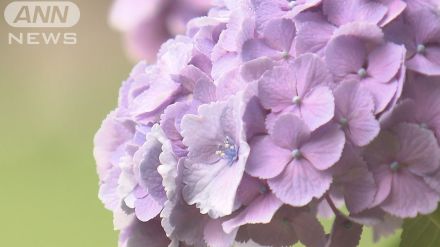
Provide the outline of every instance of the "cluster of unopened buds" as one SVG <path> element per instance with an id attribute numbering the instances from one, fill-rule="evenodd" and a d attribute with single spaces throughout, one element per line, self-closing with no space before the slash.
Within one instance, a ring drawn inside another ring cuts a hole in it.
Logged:
<path id="1" fill-rule="evenodd" d="M 162 45 L 155 64 L 138 63 L 120 89 L 118 106 L 104 121 L 95 138 L 95 155 L 100 182 L 99 196 L 107 208 L 113 212 L 115 228 L 120 230 L 119 246 L 124 247 L 167 247 L 290 246 L 298 242 L 311 247 L 356 247 L 364 227 L 372 227 L 376 238 L 391 234 L 402 225 L 402 220 L 432 213 L 437 209 L 440 197 L 440 8 L 437 0 L 297 0 L 218 0 L 206 16 L 195 18 L 188 23 L 185 36 L 178 36 Z M 326 233 L 319 218 L 336 216 L 331 231 Z"/>

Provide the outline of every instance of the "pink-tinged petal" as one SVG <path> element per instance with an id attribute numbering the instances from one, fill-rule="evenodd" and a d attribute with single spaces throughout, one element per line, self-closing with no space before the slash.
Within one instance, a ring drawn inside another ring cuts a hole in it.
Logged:
<path id="1" fill-rule="evenodd" d="M 429 8 L 423 8 L 407 14 L 406 18 L 407 22 L 414 33 L 413 34 L 417 43 L 417 44 L 436 43 L 440 38 L 440 25 L 438 25 L 440 20 L 440 16 L 436 12 Z"/>
<path id="2" fill-rule="evenodd" d="M 216 220 L 211 220 L 206 224 L 204 232 L 204 238 L 208 246 L 217 247 L 227 247 L 232 246 L 233 243 L 238 229 L 235 230 L 229 233 L 225 233 L 222 227 L 222 225 L 223 221 L 218 219 Z"/>
<path id="3" fill-rule="evenodd" d="M 416 117 L 417 107 L 415 101 L 411 99 L 403 99 L 390 111 L 386 112 L 382 115 L 380 119 L 381 127 L 384 129 L 389 129 L 396 126 L 401 123 L 404 122 L 411 123 L 415 123 L 417 122 Z"/>
<path id="4" fill-rule="evenodd" d="M 285 52 L 289 52 L 291 49 L 296 32 L 295 23 L 290 19 L 286 19 L 275 19 L 267 23 L 265 27 L 263 32 L 263 36 L 265 41 L 268 46 L 279 51 Z"/>
<path id="5" fill-rule="evenodd" d="M 392 43 L 387 43 L 378 47 L 371 52 L 368 57 L 368 62 L 369 60 L 367 71 L 368 75 L 372 77 L 376 80 L 380 82 L 387 82 L 391 80 L 398 72 L 401 67 L 405 57 L 405 50 L 404 46 L 397 45 Z"/>
<path id="6" fill-rule="evenodd" d="M 261 57 L 265 57 L 280 58 L 281 56 L 281 52 L 274 49 L 268 46 L 264 40 L 260 39 L 252 39 L 247 41 L 243 44 L 242 51 L 242 57 L 243 61 L 250 61 Z"/>
<path id="7" fill-rule="evenodd" d="M 369 92 L 373 97 L 375 104 L 375 113 L 377 114 L 385 110 L 388 105 L 396 94 L 399 85 L 397 80 L 394 80 L 388 83 L 381 83 L 372 78 L 366 78 L 360 82 L 363 88 Z"/>
<path id="8" fill-rule="evenodd" d="M 145 198 L 137 199 L 135 202 L 135 212 L 138 219 L 143 222 L 146 222 L 152 219 L 158 215 L 161 211 L 163 207 L 152 197 L 148 195 L 149 196 L 143 197 Z"/>
<path id="9" fill-rule="evenodd" d="M 195 113 L 195 109 L 187 103 L 182 102 L 178 102 L 174 104 L 167 107 L 161 117 L 160 125 L 162 129 L 165 134 L 170 140 L 177 141 L 182 139 L 180 132 L 181 131 L 180 127 L 180 123 L 183 116 L 189 113 Z"/>
<path id="10" fill-rule="evenodd" d="M 284 202 L 293 206 L 303 206 L 309 203 L 314 198 L 320 198 L 329 188 L 332 181 L 332 177 L 330 173 L 316 170 L 312 164 L 304 159 L 299 159 L 291 162 L 280 175 L 272 179 L 268 180 L 268 184 L 277 197 L 281 199 Z"/>
<path id="11" fill-rule="evenodd" d="M 362 231 L 363 226 L 352 221 L 345 217 L 341 216 L 337 216 L 334 222 L 332 227 L 332 231 L 330 237 L 326 246 L 331 247 L 354 247 L 358 246 L 361 237 Z"/>
<path id="12" fill-rule="evenodd" d="M 241 78 L 239 72 L 239 70 L 235 69 L 233 70 L 228 72 L 217 79 L 215 83 L 216 83 L 217 87 L 216 92 L 216 99 L 220 101 L 230 99 L 231 95 L 235 95 L 239 92 L 243 90 L 245 90 L 248 85 L 248 83 Z"/>
<path id="13" fill-rule="evenodd" d="M 417 72 L 427 75 L 431 76 L 435 76 L 440 75 L 440 64 L 433 63 L 424 56 L 420 54 L 416 54 L 414 57 L 407 61 L 407 65 L 408 69 Z"/>
<path id="14" fill-rule="evenodd" d="M 392 175 L 392 188 L 389 196 L 381 205 L 382 209 L 392 215 L 403 218 L 414 217 L 418 214 L 428 214 L 433 212 L 437 208 L 440 198 L 439 194 L 426 184 L 426 183 L 423 179 L 404 170 Z"/>
<path id="15" fill-rule="evenodd" d="M 113 167 L 103 179 L 101 182 L 99 189 L 99 198 L 103 203 L 106 209 L 114 211 L 116 208 L 120 206 L 121 201 L 119 196 L 117 192 L 118 182 L 119 177 L 121 172 L 119 167 Z"/>
<path id="16" fill-rule="evenodd" d="M 322 21 L 318 22 L 311 21 L 303 24 L 299 26 L 295 42 L 295 50 L 297 55 L 305 54 L 309 52 L 311 53 L 315 53 L 319 55 L 323 55 L 328 42 L 331 38 L 336 28 L 332 25 L 326 22 Z"/>
<path id="17" fill-rule="evenodd" d="M 312 133 L 311 137 L 300 149 L 303 155 L 316 169 L 321 170 L 325 170 L 329 168 L 335 164 L 340 158 L 345 144 L 345 136 L 338 126 L 331 124 L 319 129 Z"/>
<path id="18" fill-rule="evenodd" d="M 314 130 L 333 119 L 335 106 L 334 105 L 334 98 L 331 90 L 327 87 L 317 86 L 310 91 L 304 98 L 300 107 L 301 114 L 304 121 L 308 126 L 310 130 Z"/>
<path id="19" fill-rule="evenodd" d="M 326 239 L 324 230 L 322 226 L 316 217 L 316 216 L 311 213 L 307 212 L 301 212 L 293 218 L 293 223 L 292 225 L 298 238 L 300 242 L 306 246 L 315 247 L 325 246 Z"/>
<path id="20" fill-rule="evenodd" d="M 276 112 L 280 112 L 287 107 L 292 104 L 293 97 L 296 96 L 296 85 L 294 80 L 295 76 L 294 72 L 290 68 L 282 67 L 276 67 L 271 70 L 266 72 L 259 81 L 259 95 L 262 105 L 267 109 L 271 109 Z"/>
<path id="21" fill-rule="evenodd" d="M 256 136 L 266 134 L 267 132 L 266 128 L 265 123 L 267 112 L 262 106 L 258 97 L 256 96 L 256 91 L 258 91 L 258 85 L 255 81 L 252 85 L 249 85 L 245 94 L 249 94 L 249 98 L 247 102 L 243 116 L 244 127 L 245 129 L 246 139 L 249 140 Z M 254 91 L 254 93 L 250 91 Z"/>
<path id="22" fill-rule="evenodd" d="M 162 247 L 167 246 L 170 242 L 165 233 L 161 227 L 158 217 L 148 222 L 141 222 L 137 220 L 132 221 L 129 226 L 121 230 L 119 238 L 119 247 L 140 247 L 144 246 L 155 247 Z"/>
<path id="23" fill-rule="evenodd" d="M 357 38 L 365 42 L 373 44 L 381 44 L 384 38 L 384 34 L 381 28 L 375 24 L 367 22 L 352 22 L 344 25 L 335 30 L 333 37 L 346 36 L 352 36 Z"/>
<path id="24" fill-rule="evenodd" d="M 237 195 L 236 200 L 237 201 L 243 206 L 247 206 L 251 204 L 253 200 L 257 198 L 260 194 L 262 190 L 262 189 L 266 188 L 265 182 L 257 178 L 251 176 L 246 173 L 243 176 L 237 191 Z"/>
<path id="25" fill-rule="evenodd" d="M 240 70 L 241 71 L 240 73 L 244 80 L 249 82 L 254 81 L 260 79 L 263 74 L 267 71 L 273 68 L 275 65 L 273 60 L 269 58 L 265 57 L 261 57 L 243 64 Z"/>
<path id="26" fill-rule="evenodd" d="M 325 86 L 330 85 L 332 82 L 331 75 L 326 65 L 322 59 L 316 55 L 312 54 L 306 54 L 300 56 L 294 60 L 292 65 L 290 69 L 294 71 L 294 77 L 296 81 L 296 89 L 299 97 L 304 97 L 314 88 L 320 85 Z"/>
<path id="27" fill-rule="evenodd" d="M 303 121 L 297 117 L 291 114 L 287 114 L 279 117 L 276 121 L 273 127 L 269 132 L 272 139 L 275 144 L 283 148 L 288 150 L 292 150 L 300 147 L 302 143 L 308 140 L 310 136 L 310 131 Z"/>
<path id="28" fill-rule="evenodd" d="M 347 81 L 338 86 L 334 92 L 336 109 L 335 120 L 340 123 L 348 139 L 356 145 L 359 146 L 364 146 L 373 140 L 378 134 L 380 130 L 379 122 L 376 119 L 373 113 L 374 111 L 374 102 L 371 96 L 367 91 L 363 90 L 359 83 L 355 81 Z M 346 120 L 347 122 L 345 127 L 345 123 L 340 122 Z"/>
<path id="29" fill-rule="evenodd" d="M 290 150 L 278 147 L 271 139 L 268 135 L 263 137 L 256 137 L 250 142 L 251 150 L 246 166 L 246 172 L 252 176 L 261 178 L 266 179 L 275 177 L 281 173 L 292 158 L 291 152 Z"/>
<path id="30" fill-rule="evenodd" d="M 440 168 L 440 149 L 437 141 L 433 133 L 429 130 L 420 127 L 419 125 L 407 123 L 401 123 L 396 127 L 395 131 L 400 144 L 400 149 L 396 158 L 398 162 L 405 164 L 410 171 L 420 176 L 424 176 L 434 172 Z"/>
<path id="31" fill-rule="evenodd" d="M 369 171 L 366 163 L 351 145 L 346 145 L 341 159 L 334 167 L 334 180 L 333 184 L 339 188 L 342 187 L 341 189 L 344 197 L 345 203 L 350 213 L 358 213 L 370 207 L 374 199 L 377 189 L 373 174 Z"/>
<path id="32" fill-rule="evenodd" d="M 208 103 L 213 102 L 217 100 L 217 89 L 212 80 L 208 79 L 201 79 L 196 82 L 193 94 L 194 99 L 202 103 Z"/>
<path id="33" fill-rule="evenodd" d="M 366 48 L 364 44 L 358 39 L 354 37 L 350 36 L 341 36 L 336 38 L 332 39 L 328 45 L 326 52 L 326 62 L 336 81 L 340 81 L 344 79 L 351 74 L 357 74 L 359 70 L 363 67 L 365 62 L 367 58 Z"/>
<path id="34" fill-rule="evenodd" d="M 375 140 L 372 141 L 366 148 L 364 152 L 364 158 L 367 162 L 370 167 L 374 169 L 383 165 L 393 162 L 398 153 L 400 149 L 400 145 L 398 140 L 395 135 L 388 131 L 382 131 Z"/>
<path id="35" fill-rule="evenodd" d="M 426 49 L 426 55 L 425 53 L 426 58 L 434 64 L 439 65 L 440 65 L 440 57 L 439 59 L 440 53 L 440 46 L 438 45 L 434 45 L 432 46 L 428 46 Z"/>
<path id="36" fill-rule="evenodd" d="M 392 1 L 387 1 L 388 3 L 387 2 L 388 11 L 384 19 L 380 22 L 380 26 L 385 26 L 391 22 L 395 19 L 400 16 L 407 6 L 407 5 L 404 1 L 400 0 L 390 0 Z"/>
<path id="37" fill-rule="evenodd" d="M 285 206 L 279 209 L 275 215 L 272 219 L 270 223 L 266 224 L 252 224 L 246 225 L 246 229 L 250 238 L 257 243 L 266 246 L 290 246 L 298 242 L 298 238 L 296 234 L 293 230 L 294 218 L 298 215 L 298 210 L 291 207 Z"/>
<path id="38" fill-rule="evenodd" d="M 162 178 L 157 169 L 161 164 L 159 157 L 162 152 L 162 144 L 157 138 L 152 135 L 148 135 L 147 141 L 145 143 L 135 154 L 133 160 L 134 164 L 134 169 L 138 170 L 141 187 L 142 186 L 147 189 L 150 196 L 156 200 L 158 204 L 162 204 L 167 200 L 166 196 L 165 191 L 162 184 Z M 156 126 L 154 126 L 152 131 L 161 132 L 160 128 L 157 124 Z"/>
<path id="39" fill-rule="evenodd" d="M 330 22 L 334 23 L 334 24 L 339 26 L 353 21 L 362 21 L 369 22 L 377 24 L 382 20 L 387 12 L 387 8 L 383 4 L 373 1 L 363 0 L 349 1 L 327 0 L 323 4 L 323 10 Z"/>
<path id="40" fill-rule="evenodd" d="M 271 193 L 270 192 L 265 194 L 258 196 L 250 205 L 245 208 L 237 215 L 231 219 L 223 223 L 223 229 L 227 232 L 231 232 L 236 229 L 243 225 L 248 224 L 265 224 L 269 223 L 272 219 L 274 215 L 283 204 L 282 202 Z"/>

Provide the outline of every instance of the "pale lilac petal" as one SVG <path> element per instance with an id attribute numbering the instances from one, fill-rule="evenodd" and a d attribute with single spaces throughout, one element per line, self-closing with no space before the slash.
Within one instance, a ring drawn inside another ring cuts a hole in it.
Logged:
<path id="1" fill-rule="evenodd" d="M 380 23 L 380 24 L 382 27 L 388 24 L 398 17 L 400 16 L 407 6 L 407 5 L 404 1 L 400 0 L 388 0 L 387 3 L 388 11 L 385 17 Z"/>
<path id="2" fill-rule="evenodd" d="M 289 52 L 291 49 L 296 32 L 295 24 L 291 19 L 275 19 L 267 23 L 264 29 L 263 34 L 264 39 L 267 45 L 276 50 L 284 52 Z"/>
<path id="3" fill-rule="evenodd" d="M 434 63 L 426 58 L 426 57 L 420 54 L 416 54 L 415 56 L 408 61 L 407 60 L 407 65 L 408 69 L 427 75 L 432 76 L 440 75 L 440 64 Z"/>
<path id="4" fill-rule="evenodd" d="M 322 59 L 316 55 L 312 54 L 306 54 L 302 55 L 293 61 L 292 67 L 288 69 L 294 70 L 294 77 L 296 81 L 296 89 L 299 97 L 306 97 L 306 94 L 310 92 L 313 88 L 320 85 L 323 86 L 329 86 L 332 82 L 331 75 L 326 65 Z"/>
<path id="5" fill-rule="evenodd" d="M 248 61 L 262 57 L 270 57 L 274 58 L 281 57 L 281 52 L 274 49 L 270 47 L 266 44 L 264 40 L 260 39 L 254 39 L 246 41 L 243 45 L 242 50 L 242 58 L 244 61 Z"/>
<path id="6" fill-rule="evenodd" d="M 303 206 L 309 203 L 312 199 L 321 197 L 329 188 L 332 181 L 332 177 L 329 173 L 316 170 L 312 164 L 304 159 L 299 159 L 291 162 L 280 175 L 272 179 L 268 180 L 268 184 L 277 197 L 281 199 L 284 202 L 294 206 Z"/>
<path id="7" fill-rule="evenodd" d="M 309 139 L 311 133 L 307 126 L 304 123 L 304 122 L 297 117 L 291 114 L 287 114 L 279 117 L 276 121 L 272 129 L 269 131 L 272 139 L 275 144 L 283 148 L 288 150 L 292 150 L 300 147 L 301 144 Z"/>
<path id="8" fill-rule="evenodd" d="M 369 91 L 372 96 L 375 103 L 375 112 L 376 114 L 382 112 L 388 105 L 396 94 L 399 85 L 397 80 L 394 80 L 388 83 L 379 83 L 375 80 L 372 78 L 368 78 L 361 81 L 361 84 L 364 89 Z"/>
<path id="9" fill-rule="evenodd" d="M 391 43 L 387 43 L 375 49 L 368 55 L 368 59 L 369 63 L 367 70 L 368 75 L 381 82 L 387 82 L 391 80 L 397 74 L 399 70 L 402 65 L 405 55 L 405 47 L 401 46 Z"/>
<path id="10" fill-rule="evenodd" d="M 318 170 L 324 170 L 329 168 L 333 165 L 340 159 L 345 143 L 345 136 L 338 126 L 332 124 L 330 125 L 324 126 L 312 133 L 311 137 L 301 148 L 302 155 Z"/>
<path id="11" fill-rule="evenodd" d="M 265 179 L 272 178 L 280 174 L 284 170 L 285 166 L 289 163 L 292 158 L 291 151 L 283 148 L 278 147 L 271 139 L 268 135 L 263 137 L 257 137 L 252 140 L 250 144 L 251 150 L 246 166 L 246 172 L 251 175 L 257 177 Z"/>
<path id="12" fill-rule="evenodd" d="M 248 206 L 236 216 L 229 220 L 223 223 L 223 228 L 226 232 L 230 232 L 239 227 L 246 224 L 263 224 L 269 223 L 272 219 L 274 215 L 283 204 L 282 202 L 271 193 L 263 194 L 258 197 Z"/>
<path id="13" fill-rule="evenodd" d="M 374 111 L 374 102 L 370 94 L 361 87 L 360 84 L 355 81 L 347 81 L 338 86 L 334 92 L 336 109 L 335 120 L 342 125 L 342 127 L 348 139 L 356 145 L 359 146 L 364 146 L 373 140 L 378 134 L 380 130 L 379 122 L 376 119 L 373 113 Z M 340 122 L 345 120 L 347 121 L 346 126 Z"/>
<path id="14" fill-rule="evenodd" d="M 138 219 L 143 222 L 147 222 L 155 217 L 160 213 L 162 209 L 162 205 L 157 202 L 154 198 L 148 195 L 144 198 L 135 200 L 135 212 Z"/>
<path id="15" fill-rule="evenodd" d="M 317 22 L 313 21 L 309 21 L 304 23 L 299 26 L 295 42 L 295 50 L 297 55 L 305 54 L 309 52 L 314 53 L 321 55 L 325 52 L 325 48 L 332 36 L 336 28 L 332 25 L 326 22 L 322 21 Z"/>
<path id="16" fill-rule="evenodd" d="M 362 231 L 363 226 L 352 221 L 345 217 L 341 216 L 337 216 L 333 224 L 328 244 L 325 246 L 332 247 L 354 247 L 358 246 L 361 237 Z"/>
<path id="17" fill-rule="evenodd" d="M 307 212 L 302 212 L 293 218 L 293 227 L 298 238 L 300 242 L 306 246 L 314 247 L 318 247 L 323 246 L 326 241 L 326 238 L 324 230 L 321 224 L 316 217 L 316 216 L 311 213 Z"/>
<path id="18" fill-rule="evenodd" d="M 292 100 L 295 95 L 296 97 L 296 84 L 294 80 L 295 76 L 294 72 L 290 69 L 285 67 L 276 67 L 271 70 L 266 72 L 259 81 L 259 95 L 262 105 L 267 109 L 271 109 L 276 112 L 280 111 L 292 104 Z"/>
<path id="19" fill-rule="evenodd" d="M 312 131 L 328 122 L 333 118 L 334 114 L 334 98 L 331 90 L 327 87 L 317 86 L 310 91 L 304 98 L 300 107 L 301 114 L 304 121 Z"/>
<path id="20" fill-rule="evenodd" d="M 399 139 L 400 149 L 396 158 L 398 162 L 408 165 L 408 169 L 412 172 L 420 176 L 427 175 L 434 172 L 440 168 L 440 149 L 437 141 L 433 133 L 429 130 L 422 128 L 415 124 L 403 123 L 397 126 L 395 131 L 398 139 Z"/>
<path id="21" fill-rule="evenodd" d="M 267 246 L 289 246 L 294 244 L 298 242 L 298 238 L 296 234 L 293 230 L 294 219 L 298 213 L 297 209 L 285 206 L 280 209 L 277 212 L 270 223 L 266 224 L 250 224 L 246 226 L 249 236 L 252 240 L 259 244 Z M 287 225 L 285 219 L 287 219 Z"/>
<path id="22" fill-rule="evenodd" d="M 263 74 L 267 71 L 273 68 L 275 64 L 274 64 L 273 60 L 266 57 L 261 57 L 243 64 L 241 68 L 241 74 L 244 80 L 247 81 L 254 81 L 260 79 Z"/>
<path id="23" fill-rule="evenodd" d="M 357 154 L 353 147 L 349 145 L 346 145 L 341 160 L 335 165 L 333 170 L 335 174 L 333 185 L 341 188 L 347 208 L 351 214 L 358 213 L 370 207 L 376 194 L 377 187 L 372 173 L 369 171 L 366 163 L 359 154 Z"/>
<path id="24" fill-rule="evenodd" d="M 346 1 L 330 0 L 326 0 L 323 4 L 323 10 L 329 20 L 336 25 L 340 26 L 349 22 L 356 21 L 362 21 L 369 22 L 377 24 L 382 20 L 387 12 L 387 7 L 378 2 L 365 0 L 359 0 L 344 2 Z"/>
<path id="25" fill-rule="evenodd" d="M 185 200 L 190 204 L 196 204 L 200 209 L 202 213 L 209 213 L 213 217 L 217 217 L 230 214 L 234 208 L 235 196 L 241 179 L 241 175 L 244 170 L 244 164 L 240 164 L 240 163 L 229 165 L 227 161 L 221 161 L 211 165 L 199 164 L 185 164 L 184 179 L 185 186 L 183 192 Z"/>
<path id="26" fill-rule="evenodd" d="M 381 204 L 381 208 L 390 214 L 401 218 L 414 217 L 419 213 L 422 214 L 430 214 L 437 208 L 440 198 L 439 194 L 427 185 L 422 178 L 402 170 L 399 174 L 394 174 L 392 180 L 392 188 L 389 197 Z"/>
<path id="27" fill-rule="evenodd" d="M 344 79 L 351 74 L 357 74 L 359 70 L 363 67 L 366 61 L 367 57 L 366 48 L 364 44 L 358 39 L 354 37 L 348 36 L 341 36 L 331 40 L 326 51 L 326 62 L 330 70 L 333 74 L 336 81 L 340 81 Z"/>
<path id="28" fill-rule="evenodd" d="M 230 233 L 225 233 L 222 226 L 223 221 L 218 219 L 216 220 L 210 220 L 206 225 L 204 231 L 204 238 L 208 246 L 217 247 L 228 247 L 232 245 L 235 239 L 236 234 L 238 229 L 235 230 Z"/>

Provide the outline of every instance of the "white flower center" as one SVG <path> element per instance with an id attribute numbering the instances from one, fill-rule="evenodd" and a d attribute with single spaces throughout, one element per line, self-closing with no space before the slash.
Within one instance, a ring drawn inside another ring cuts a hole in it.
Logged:
<path id="1" fill-rule="evenodd" d="M 339 119 L 339 124 L 344 128 L 348 126 L 348 119 L 344 117 L 341 117 L 340 121 Z"/>
<path id="2" fill-rule="evenodd" d="M 292 157 L 295 159 L 301 159 L 303 156 L 300 150 L 298 149 L 296 149 L 292 151 Z"/>
<path id="3" fill-rule="evenodd" d="M 390 164 L 390 168 L 392 171 L 396 171 L 400 169 L 400 164 L 397 162 L 395 161 Z"/>
<path id="4" fill-rule="evenodd" d="M 367 72 L 365 68 L 360 68 L 362 69 L 359 69 L 357 73 L 359 76 L 359 77 L 364 78 L 367 76 Z"/>
<path id="5" fill-rule="evenodd" d="M 417 46 L 417 53 L 422 54 L 426 52 L 426 46 L 424 44 L 420 44 L 418 45 Z"/>
<path id="6" fill-rule="evenodd" d="M 297 96 L 295 96 L 294 98 L 293 96 L 292 102 L 296 105 L 300 105 L 302 101 L 301 97 Z"/>
<path id="7" fill-rule="evenodd" d="M 289 7 L 291 8 L 295 7 L 297 3 L 296 4 L 296 0 L 290 0 L 289 3 Z"/>

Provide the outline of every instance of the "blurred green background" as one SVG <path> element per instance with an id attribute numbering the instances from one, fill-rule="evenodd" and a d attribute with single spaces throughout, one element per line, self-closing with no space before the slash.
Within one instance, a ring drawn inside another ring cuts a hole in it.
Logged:
<path id="1" fill-rule="evenodd" d="M 73 46 L 61 45 L 8 45 L 8 32 L 20 32 L 31 31 L 24 29 L 13 29 L 7 26 L 3 18 L 0 24 L 0 185 L 0 246 L 18 247 L 117 247 L 117 233 L 113 231 L 111 214 L 105 210 L 97 198 L 98 184 L 92 153 L 92 146 L 93 135 L 106 115 L 116 104 L 119 85 L 128 74 L 132 64 L 126 57 L 122 47 L 120 35 L 108 28 L 107 17 L 111 1 L 99 1 L 75 0 L 81 11 L 81 19 L 78 25 L 71 29 L 37 30 L 32 31 L 76 32 L 78 36 L 78 44 Z M 377 246 L 397 246 L 398 236 L 380 242 Z M 363 247 L 371 246 L 371 235 L 368 233 L 363 235 Z M 0 6 L 2 11 L 10 1 L 0 0 Z"/>

